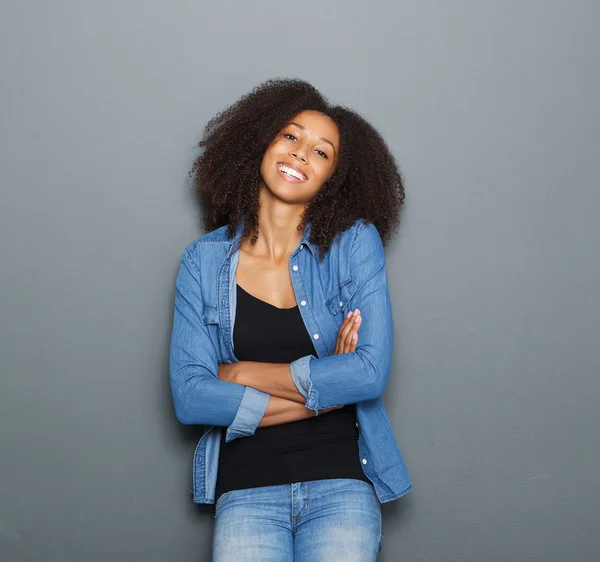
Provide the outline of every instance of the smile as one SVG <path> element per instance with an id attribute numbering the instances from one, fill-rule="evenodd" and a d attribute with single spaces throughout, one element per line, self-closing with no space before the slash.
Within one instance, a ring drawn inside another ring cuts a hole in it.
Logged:
<path id="1" fill-rule="evenodd" d="M 281 176 L 285 179 L 289 181 L 305 181 L 308 179 L 306 175 L 296 167 L 280 163 L 277 164 L 277 169 Z"/>

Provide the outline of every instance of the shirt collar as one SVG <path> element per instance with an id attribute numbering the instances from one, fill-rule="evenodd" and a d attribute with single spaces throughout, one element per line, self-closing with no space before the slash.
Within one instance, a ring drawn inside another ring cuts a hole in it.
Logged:
<path id="1" fill-rule="evenodd" d="M 304 246 L 309 249 L 313 257 L 318 256 L 318 250 L 317 246 L 309 241 L 311 230 L 311 224 L 306 224 L 301 241 L 298 247 L 292 255 L 294 255 Z M 234 252 L 238 250 L 241 244 L 242 235 L 244 227 L 244 220 L 242 220 L 236 229 L 234 236 L 230 241 L 228 254 L 229 256 Z"/>
<path id="2" fill-rule="evenodd" d="M 311 232 L 311 224 L 306 224 L 301 241 L 299 247 L 306 246 L 310 251 L 313 257 L 318 256 L 318 249 L 316 245 L 309 241 L 310 236 Z"/>

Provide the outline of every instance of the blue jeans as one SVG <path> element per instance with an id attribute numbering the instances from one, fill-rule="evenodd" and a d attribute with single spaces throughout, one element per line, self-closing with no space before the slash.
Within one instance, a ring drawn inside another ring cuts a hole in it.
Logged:
<path id="1" fill-rule="evenodd" d="M 349 479 L 329 479 L 230 491 L 223 494 L 217 501 L 213 545 L 213 562 L 374 562 L 381 547 L 381 514 L 380 503 L 372 486 L 364 481 Z"/>

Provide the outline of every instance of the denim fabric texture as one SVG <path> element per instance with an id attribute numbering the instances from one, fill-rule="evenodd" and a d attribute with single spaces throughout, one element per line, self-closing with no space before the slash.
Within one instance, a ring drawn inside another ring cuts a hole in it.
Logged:
<path id="1" fill-rule="evenodd" d="M 291 375 L 300 393 L 306 397 L 306 406 L 316 412 L 334 406 L 356 403 L 360 462 L 382 503 L 391 501 L 408 492 L 411 487 L 405 464 L 391 429 L 381 396 L 389 379 L 393 340 L 393 321 L 387 280 L 384 250 L 378 231 L 372 224 L 357 221 L 351 228 L 337 236 L 323 260 L 319 259 L 318 248 L 309 241 L 310 225 L 305 228 L 301 242 L 289 259 L 289 268 L 293 287 L 301 315 L 318 355 L 302 357 L 290 364 Z M 192 490 L 195 503 L 214 503 L 221 430 L 226 427 L 226 441 L 253 435 L 265 412 L 270 396 L 255 389 L 218 380 L 218 364 L 236 362 L 233 346 L 233 331 L 236 307 L 236 273 L 243 225 L 239 226 L 233 238 L 228 238 L 225 226 L 196 239 L 183 251 L 176 283 L 175 309 L 170 352 L 170 380 L 176 416 L 183 423 L 207 426 L 194 454 Z M 356 308 L 361 310 L 362 321 L 356 352 L 334 355 L 337 333 L 347 312 Z"/>
<path id="2" fill-rule="evenodd" d="M 222 495 L 217 502 L 216 509 L 213 544 L 213 562 L 332 562 L 336 561 L 353 562 L 375 562 L 382 545 L 382 521 L 380 504 L 372 486 L 364 481 L 349 479 L 330 479 L 230 491 Z"/>

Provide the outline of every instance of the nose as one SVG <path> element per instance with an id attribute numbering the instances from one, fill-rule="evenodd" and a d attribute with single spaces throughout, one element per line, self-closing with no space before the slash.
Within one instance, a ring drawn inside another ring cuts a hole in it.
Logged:
<path id="1" fill-rule="evenodd" d="M 305 164 L 307 163 L 307 160 L 305 152 L 301 147 L 295 147 L 294 149 L 289 152 L 290 156 L 294 158 L 299 160 Z"/>

